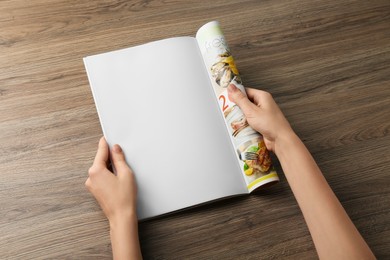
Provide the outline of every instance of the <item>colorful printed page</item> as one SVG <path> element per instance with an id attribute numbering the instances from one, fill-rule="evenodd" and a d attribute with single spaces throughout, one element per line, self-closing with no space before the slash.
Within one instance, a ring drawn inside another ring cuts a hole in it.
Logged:
<path id="1" fill-rule="evenodd" d="M 229 100 L 227 92 L 227 88 L 230 84 L 234 84 L 238 88 L 245 94 L 245 89 L 242 84 L 241 78 L 238 71 L 218 22 L 214 21 L 206 24 L 198 30 L 196 37 L 207 71 L 215 93 L 219 101 L 220 109 L 224 115 L 226 127 L 228 128 L 231 140 L 234 145 L 236 154 L 239 161 L 241 171 L 246 183 L 249 192 L 261 186 L 279 181 L 278 176 L 272 164 L 269 152 L 266 148 L 262 136 L 250 127 L 245 117 L 239 107 Z"/>

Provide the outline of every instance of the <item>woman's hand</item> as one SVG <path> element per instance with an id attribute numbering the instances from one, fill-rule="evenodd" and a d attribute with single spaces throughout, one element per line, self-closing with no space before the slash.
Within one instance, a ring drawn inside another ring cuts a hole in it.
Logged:
<path id="1" fill-rule="evenodd" d="M 100 205 L 110 224 L 110 234 L 114 260 L 127 259 L 142 259 L 138 235 L 138 222 L 136 214 L 136 200 L 137 190 L 134 176 L 132 171 L 125 161 L 125 157 L 121 148 L 119 145 L 114 145 L 111 154 L 112 163 L 116 170 L 116 175 L 108 169 L 109 157 L 110 153 L 109 148 L 103 136 L 99 142 L 98 150 L 93 164 L 89 170 L 89 176 L 85 183 L 86 187 L 94 196 Z"/>
<path id="2" fill-rule="evenodd" d="M 89 177 L 86 181 L 85 185 L 97 200 L 110 223 L 117 220 L 117 218 L 128 217 L 136 214 L 136 195 L 137 193 L 135 179 L 132 171 L 126 163 L 124 155 L 120 146 L 116 144 L 113 147 L 111 154 L 112 161 L 117 173 L 116 175 L 108 169 L 109 158 L 110 150 L 103 136 L 99 142 L 98 150 L 93 164 L 89 170 Z"/>
<path id="3" fill-rule="evenodd" d="M 375 259 L 375 257 L 333 192 L 313 158 L 301 140 L 296 135 L 273 99 L 267 92 L 253 89 L 247 89 L 248 98 L 238 89 L 231 84 L 228 88 L 229 99 L 237 104 L 245 115 L 250 126 L 262 134 L 267 148 L 274 151 L 277 156 L 294 195 L 301 209 L 317 250 L 320 259 Z"/>
<path id="4" fill-rule="evenodd" d="M 276 147 L 275 144 L 280 139 L 286 135 L 293 133 L 290 125 L 277 105 L 270 94 L 267 92 L 255 89 L 247 88 L 246 91 L 248 97 L 244 94 L 235 86 L 232 83 L 228 88 L 229 99 L 240 107 L 242 111 L 245 115 L 250 126 L 263 135 L 264 141 L 267 147 L 267 149 L 275 152 Z"/>

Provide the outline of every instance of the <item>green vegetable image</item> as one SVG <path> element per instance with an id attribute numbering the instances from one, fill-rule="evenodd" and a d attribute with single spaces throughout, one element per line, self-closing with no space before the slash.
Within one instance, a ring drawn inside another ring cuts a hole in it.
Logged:
<path id="1" fill-rule="evenodd" d="M 253 146 L 251 147 L 246 151 L 251 152 L 252 152 L 256 153 L 259 149 L 259 147 L 257 146 Z"/>
<path id="2" fill-rule="evenodd" d="M 246 162 L 243 167 L 244 167 L 244 171 L 250 168 L 249 167 Z"/>

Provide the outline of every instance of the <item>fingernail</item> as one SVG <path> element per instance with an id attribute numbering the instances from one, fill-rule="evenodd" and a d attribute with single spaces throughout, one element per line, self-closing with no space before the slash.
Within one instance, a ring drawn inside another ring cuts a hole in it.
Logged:
<path id="1" fill-rule="evenodd" d="M 229 84 L 228 89 L 227 87 L 228 92 L 233 92 L 237 90 L 237 87 L 233 84 Z"/>
<path id="2" fill-rule="evenodd" d="M 119 153 L 123 152 L 122 151 L 121 147 L 117 144 L 116 143 L 113 147 L 113 152 Z"/>

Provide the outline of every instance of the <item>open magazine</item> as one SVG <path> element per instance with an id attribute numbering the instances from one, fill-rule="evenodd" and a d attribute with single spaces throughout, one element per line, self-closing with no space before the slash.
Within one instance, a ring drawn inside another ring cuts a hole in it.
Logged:
<path id="1" fill-rule="evenodd" d="M 262 136 L 250 127 L 240 108 L 228 99 L 227 88 L 231 83 L 245 93 L 239 73 L 218 23 L 214 21 L 206 24 L 199 29 L 195 37 L 180 37 L 167 39 L 116 51 L 85 57 L 84 61 L 104 135 L 110 146 L 116 143 L 120 144 L 125 153 L 127 161 L 134 171 L 138 187 L 138 218 L 144 219 L 225 197 L 248 193 L 264 185 L 277 182 L 279 179 L 272 165 L 270 155 L 265 146 Z"/>

